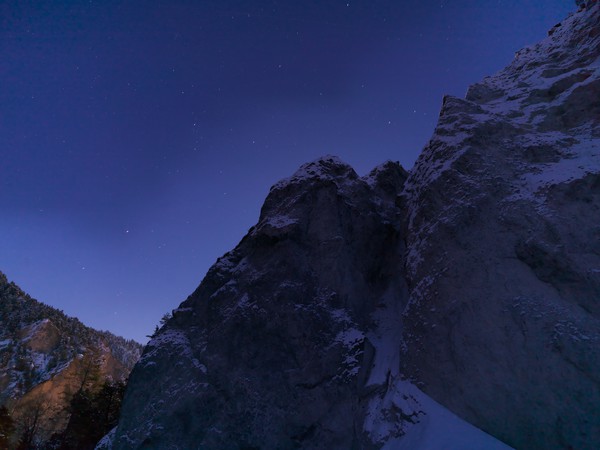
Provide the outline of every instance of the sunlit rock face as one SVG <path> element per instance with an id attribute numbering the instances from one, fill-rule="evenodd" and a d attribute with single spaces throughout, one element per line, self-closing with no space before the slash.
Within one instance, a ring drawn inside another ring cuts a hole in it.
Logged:
<path id="1" fill-rule="evenodd" d="M 385 163 L 363 179 L 336 157 L 322 157 L 271 188 L 258 222 L 234 250 L 218 260 L 196 291 L 174 311 L 174 316 L 151 340 L 130 379 L 119 427 L 111 437 L 114 449 L 150 448 L 173 449 L 426 449 L 436 448 L 507 449 L 505 445 L 462 421 L 432 399 L 486 432 L 518 449 L 594 449 L 600 441 L 600 34 L 600 7 L 596 1 L 578 2 L 579 10 L 550 31 L 544 42 L 519 52 L 510 67 L 470 88 L 465 99 L 445 97 L 435 133 L 409 174 L 395 163 Z"/>
<path id="2" fill-rule="evenodd" d="M 427 393 L 464 418 L 518 448 L 596 448 L 600 438 L 600 9 L 598 2 L 580 2 L 580 10 L 552 29 L 544 42 L 520 51 L 509 67 L 469 89 L 465 100 L 446 97 L 434 135 L 411 172 L 403 194 L 407 207 L 407 280 L 410 287 L 410 302 L 404 314 L 406 351 L 402 358 L 404 372 L 420 382 Z"/>
<path id="3" fill-rule="evenodd" d="M 85 326 L 78 320 L 32 298 L 0 272 L 0 404 L 7 407 L 17 424 L 17 432 L 22 432 L 21 428 L 35 419 L 34 438 L 43 442 L 53 434 L 63 432 L 69 420 L 69 404 L 74 394 L 83 387 L 89 388 L 95 383 L 101 383 L 107 380 L 124 381 L 141 354 L 141 345 L 102 331 L 98 331 Z"/>

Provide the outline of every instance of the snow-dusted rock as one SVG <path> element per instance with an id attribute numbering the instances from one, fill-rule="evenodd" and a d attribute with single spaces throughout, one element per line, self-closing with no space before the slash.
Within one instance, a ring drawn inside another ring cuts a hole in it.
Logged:
<path id="1" fill-rule="evenodd" d="M 407 285 L 397 271 L 403 266 L 404 241 L 399 229 L 403 222 L 396 201 L 407 174 L 397 163 L 386 162 L 361 180 L 349 166 L 334 157 L 325 157 L 303 166 L 291 177 L 275 184 L 265 202 L 258 223 L 234 250 L 218 260 L 197 290 L 174 311 L 173 317 L 150 342 L 132 374 L 125 399 L 120 424 L 114 436 L 114 449 L 149 448 L 198 449 L 249 448 L 274 449 L 375 449 L 412 431 L 413 441 L 426 430 L 440 434 L 457 425 L 463 439 L 475 438 L 474 449 L 509 448 L 445 410 L 399 375 L 402 340 L 402 313 L 408 297 Z M 449 448 L 461 449 L 461 441 L 448 437 Z"/>
<path id="2" fill-rule="evenodd" d="M 579 10 L 553 29 L 542 43 L 522 50 L 505 70 L 471 87 L 464 99 L 446 96 L 434 135 L 409 175 L 395 163 L 385 163 L 363 178 L 336 157 L 325 157 L 304 166 L 271 189 L 257 223 L 235 249 L 218 260 L 200 285 L 152 340 L 131 376 L 113 449 L 258 449 L 507 449 L 484 431 L 519 449 L 594 449 L 600 440 L 600 14 L 598 1 L 578 2 Z"/>
<path id="3" fill-rule="evenodd" d="M 469 89 L 466 100 L 446 98 L 436 132 L 411 172 L 403 196 L 408 207 L 407 266 L 410 300 L 404 315 L 406 351 L 402 358 L 404 370 L 431 396 L 467 420 L 516 447 L 531 449 L 567 448 L 594 449 L 600 441 L 600 216 L 600 7 L 597 1 L 589 3 L 557 26 L 543 42 L 520 51 L 509 67 Z"/>
<path id="4" fill-rule="evenodd" d="M 371 448 L 374 444 L 362 427 L 370 396 L 385 389 L 385 379 L 368 384 L 374 349 L 368 338 L 375 310 L 384 309 L 399 322 L 401 308 L 388 309 L 388 303 L 401 304 L 406 300 L 402 278 L 393 276 L 401 263 L 403 241 L 399 232 L 400 221 L 394 199 L 380 196 L 378 190 L 400 190 L 406 174 L 398 164 L 389 163 L 365 182 L 348 165 L 333 157 L 325 157 L 305 165 L 291 177 L 274 185 L 266 200 L 258 222 L 236 248 L 218 261 L 210 270 L 199 288 L 176 310 L 173 319 L 153 338 L 132 374 L 123 407 L 123 415 L 116 435 L 115 448 L 269 448 Z M 400 426 L 394 436 L 403 431 Z"/>

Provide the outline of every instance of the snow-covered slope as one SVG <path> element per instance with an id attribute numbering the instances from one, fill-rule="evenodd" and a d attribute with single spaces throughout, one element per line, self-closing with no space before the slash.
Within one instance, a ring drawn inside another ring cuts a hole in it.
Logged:
<path id="1" fill-rule="evenodd" d="M 510 450 L 510 447 L 466 422 L 439 404 L 419 390 L 413 385 L 405 381 L 401 381 L 394 384 L 388 392 L 386 400 L 390 398 L 397 403 L 416 402 L 423 413 L 419 415 L 418 422 L 406 429 L 406 434 L 387 440 L 381 450 Z M 381 405 L 375 404 L 380 411 Z"/>

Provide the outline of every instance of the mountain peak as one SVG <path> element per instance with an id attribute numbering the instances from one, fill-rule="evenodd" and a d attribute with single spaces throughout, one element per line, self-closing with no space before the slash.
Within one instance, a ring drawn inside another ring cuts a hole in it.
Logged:
<path id="1" fill-rule="evenodd" d="M 296 185 L 308 181 L 343 180 L 359 178 L 353 168 L 336 156 L 332 155 L 325 155 L 301 166 L 291 177 L 285 178 L 276 183 L 271 189 L 274 190 L 282 189 L 290 185 Z"/>

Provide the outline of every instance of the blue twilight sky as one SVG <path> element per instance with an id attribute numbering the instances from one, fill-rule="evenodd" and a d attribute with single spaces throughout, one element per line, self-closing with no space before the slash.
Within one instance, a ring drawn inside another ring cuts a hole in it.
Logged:
<path id="1" fill-rule="evenodd" d="M 468 85 L 506 66 L 518 49 L 546 37 L 546 31 L 576 8 L 569 0 L 362 0 L 234 1 L 230 0 L 114 1 L 2 1 L 0 11 L 0 270 L 34 297 L 75 316 L 91 326 L 143 341 L 164 313 L 176 307 L 198 285 L 215 258 L 232 248 L 255 222 L 269 186 L 307 161 L 328 153 L 339 155 L 361 174 L 387 159 L 397 160 L 409 169 L 432 133 L 444 94 L 463 96 Z"/>

